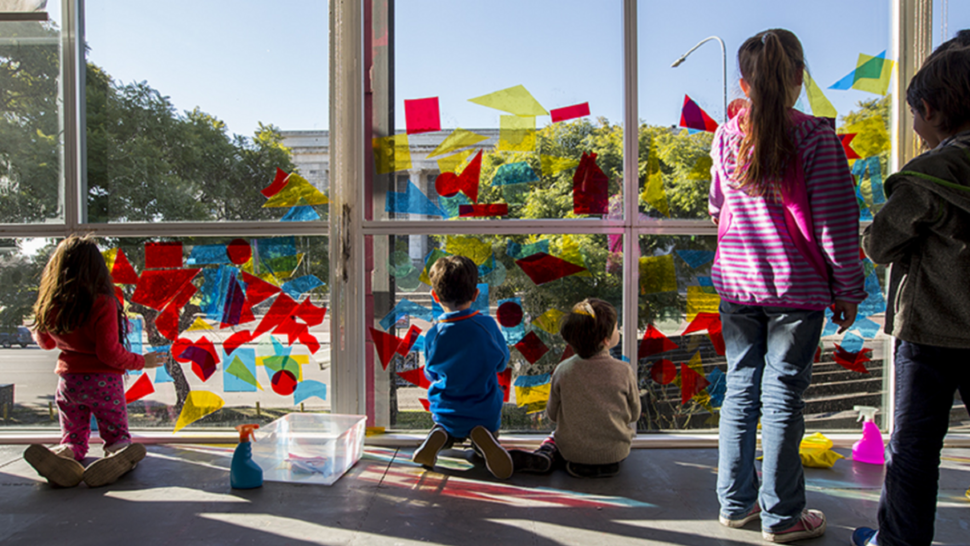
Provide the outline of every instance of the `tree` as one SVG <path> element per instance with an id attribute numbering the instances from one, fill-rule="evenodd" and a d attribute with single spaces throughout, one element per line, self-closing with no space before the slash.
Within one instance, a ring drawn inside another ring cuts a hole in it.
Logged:
<path id="1" fill-rule="evenodd" d="M 6 22 L 4 26 L 4 42 L 0 46 L 0 156 L 0 222 L 11 223 L 39 222 L 60 217 L 62 213 L 59 202 L 60 158 L 59 144 L 61 133 L 58 108 L 59 34 L 51 23 L 27 22 Z"/>

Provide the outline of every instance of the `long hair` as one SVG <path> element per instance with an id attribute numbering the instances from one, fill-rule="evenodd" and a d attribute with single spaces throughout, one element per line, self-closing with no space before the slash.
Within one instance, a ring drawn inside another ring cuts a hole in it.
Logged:
<path id="1" fill-rule="evenodd" d="M 739 149 L 738 168 L 735 175 L 737 187 L 750 195 L 768 195 L 777 196 L 781 181 L 796 151 L 790 136 L 791 122 L 789 108 L 795 97 L 791 93 L 798 93 L 796 85 L 801 79 L 805 65 L 802 47 L 797 37 L 786 29 L 769 29 L 746 40 L 739 49 L 738 60 L 741 74 L 749 88 L 750 105 L 740 122 L 744 135 Z"/>
<path id="2" fill-rule="evenodd" d="M 62 241 L 54 251 L 42 273 L 37 300 L 34 306 L 35 326 L 38 331 L 56 334 L 65 334 L 74 331 L 88 316 L 97 298 L 102 294 L 114 297 L 113 285 L 105 261 L 96 244 L 90 236 L 80 237 L 72 235 Z M 123 342 L 126 338 L 126 321 L 119 308 L 119 340 Z"/>

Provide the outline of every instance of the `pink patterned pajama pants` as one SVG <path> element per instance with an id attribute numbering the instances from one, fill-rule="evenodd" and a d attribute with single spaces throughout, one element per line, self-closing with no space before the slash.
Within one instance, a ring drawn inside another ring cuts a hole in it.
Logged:
<path id="1" fill-rule="evenodd" d="M 55 396 L 59 412 L 60 425 L 62 433 L 61 444 L 71 446 L 75 459 L 79 461 L 88 453 L 91 417 L 92 413 L 97 421 L 99 434 L 107 451 L 116 451 L 117 448 L 130 443 L 123 377 L 119 374 L 107 373 L 69 373 L 61 376 Z"/>

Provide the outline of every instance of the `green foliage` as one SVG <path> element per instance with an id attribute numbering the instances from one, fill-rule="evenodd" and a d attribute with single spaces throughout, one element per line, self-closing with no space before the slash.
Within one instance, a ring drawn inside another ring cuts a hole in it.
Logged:
<path id="1" fill-rule="evenodd" d="M 60 217 L 62 213 L 59 201 L 60 163 L 59 141 L 60 133 L 58 109 L 59 34 L 50 23 L 28 22 L 5 22 L 4 27 L 4 42 L 0 46 L 0 135 L 0 222 L 9 223 L 39 222 Z"/>

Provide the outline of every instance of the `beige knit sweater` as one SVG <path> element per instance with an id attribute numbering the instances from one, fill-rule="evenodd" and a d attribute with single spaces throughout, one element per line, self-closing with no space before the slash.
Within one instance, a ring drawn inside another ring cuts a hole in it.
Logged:
<path id="1" fill-rule="evenodd" d="M 635 434 L 635 422 L 639 419 L 641 408 L 637 380 L 631 365 L 613 358 L 605 350 L 589 359 L 583 359 L 575 356 L 560 363 L 554 371 L 551 382 L 551 392 L 546 411 L 549 418 L 557 424 L 554 434 L 557 447 L 567 461 L 583 464 L 609 464 L 621 461 L 629 455 L 632 439 Z"/>

